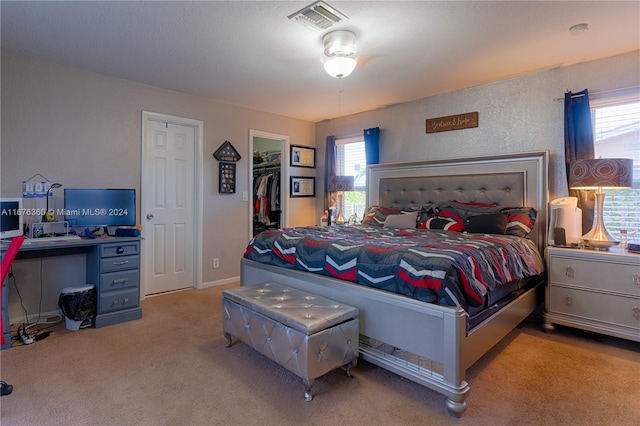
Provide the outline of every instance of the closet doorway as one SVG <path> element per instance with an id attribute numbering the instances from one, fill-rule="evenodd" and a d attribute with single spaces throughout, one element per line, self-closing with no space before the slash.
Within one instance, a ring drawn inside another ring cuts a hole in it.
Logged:
<path id="1" fill-rule="evenodd" d="M 288 158 L 289 136 L 285 135 L 250 129 L 249 134 L 249 151 L 250 155 L 249 180 L 250 184 L 249 207 L 249 239 L 253 238 L 254 235 L 266 229 L 275 229 L 285 227 L 287 222 L 289 184 L 288 179 Z"/>

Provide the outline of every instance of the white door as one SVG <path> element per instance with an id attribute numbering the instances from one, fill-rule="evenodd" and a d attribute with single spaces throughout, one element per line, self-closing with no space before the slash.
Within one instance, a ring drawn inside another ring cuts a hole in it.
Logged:
<path id="1" fill-rule="evenodd" d="M 194 127 L 146 118 L 144 122 L 145 132 L 142 185 L 143 191 L 142 217 L 144 242 L 143 255 L 144 259 L 145 295 L 170 291 L 194 286 L 196 282 L 194 255 L 196 174 L 195 160 L 196 142 Z"/>

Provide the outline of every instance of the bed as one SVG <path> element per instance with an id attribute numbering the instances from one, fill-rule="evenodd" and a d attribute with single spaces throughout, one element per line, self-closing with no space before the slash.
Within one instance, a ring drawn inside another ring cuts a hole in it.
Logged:
<path id="1" fill-rule="evenodd" d="M 510 292 L 497 303 L 491 302 L 486 309 L 471 310 L 472 306 L 431 303 L 333 276 L 316 274 L 299 269 L 271 265 L 244 258 L 241 262 L 241 285 L 276 282 L 355 306 L 360 310 L 360 357 L 365 360 L 416 382 L 444 395 L 446 408 L 453 417 L 460 417 L 466 409 L 470 387 L 465 378 L 466 370 L 537 308 L 541 303 L 542 273 L 517 280 Z M 544 248 L 546 222 L 548 151 L 528 153 L 419 162 L 381 164 L 367 167 L 367 204 L 408 211 L 453 200 L 473 204 L 497 204 L 501 206 L 525 206 L 535 209 L 537 217 L 527 237 L 540 256 Z"/>

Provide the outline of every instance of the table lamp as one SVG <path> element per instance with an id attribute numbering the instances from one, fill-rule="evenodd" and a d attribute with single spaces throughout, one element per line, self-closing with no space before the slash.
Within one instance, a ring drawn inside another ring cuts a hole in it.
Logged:
<path id="1" fill-rule="evenodd" d="M 335 223 L 339 225 L 343 225 L 345 223 L 345 219 L 342 210 L 342 199 L 344 191 L 354 191 L 354 176 L 330 176 L 328 180 L 327 189 L 327 193 L 337 193 L 337 205 L 338 211 Z"/>
<path id="2" fill-rule="evenodd" d="M 604 194 L 603 189 L 618 189 L 631 188 L 633 180 L 633 163 L 631 159 L 603 158 L 599 159 L 579 160 L 570 165 L 569 185 L 571 189 L 590 190 L 596 190 L 596 220 L 591 230 L 581 237 L 588 245 L 597 250 L 607 250 L 612 246 L 617 245 L 618 241 L 609 234 L 604 224 L 603 217 Z"/>
<path id="3" fill-rule="evenodd" d="M 49 210 L 49 198 L 52 190 L 56 188 L 60 188 L 62 185 L 59 183 L 52 183 L 46 193 L 46 208 L 45 213 L 42 218 L 43 223 L 44 222 L 52 222 L 56 221 L 56 217 L 55 212 L 53 209 Z"/>

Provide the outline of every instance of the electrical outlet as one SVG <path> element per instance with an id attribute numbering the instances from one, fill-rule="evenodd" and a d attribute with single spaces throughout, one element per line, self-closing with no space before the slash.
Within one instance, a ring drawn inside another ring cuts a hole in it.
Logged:
<path id="1" fill-rule="evenodd" d="M 219 258 L 213 258 L 213 268 L 219 268 Z"/>

